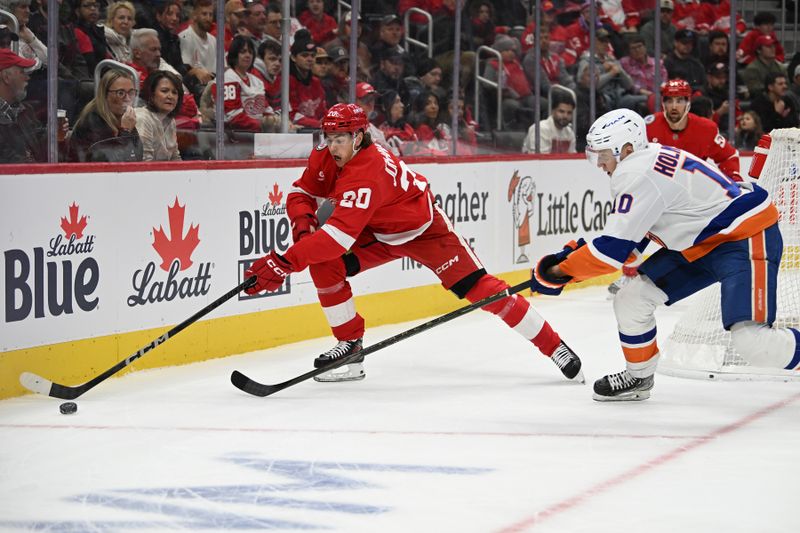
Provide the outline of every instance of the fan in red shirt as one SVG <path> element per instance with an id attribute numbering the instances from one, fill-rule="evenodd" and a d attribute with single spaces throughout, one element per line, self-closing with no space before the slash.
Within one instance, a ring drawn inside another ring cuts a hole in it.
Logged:
<path id="1" fill-rule="evenodd" d="M 664 84 L 661 91 L 664 111 L 651 115 L 646 118 L 648 140 L 654 142 L 683 149 L 703 159 L 712 159 L 727 176 L 736 181 L 742 181 L 739 171 L 739 153 L 719 132 L 717 125 L 711 120 L 689 113 L 692 90 L 687 81 L 680 79 L 673 79 Z"/>
<path id="2" fill-rule="evenodd" d="M 308 8 L 301 13 L 298 17 L 299 22 L 310 31 L 313 41 L 319 46 L 335 38 L 338 28 L 338 23 L 334 18 L 324 12 L 324 4 L 323 0 L 309 0 L 307 4 Z"/>
<path id="3" fill-rule="evenodd" d="M 457 234 L 447 216 L 435 203 L 427 179 L 381 146 L 373 144 L 367 131 L 368 119 L 362 108 L 354 104 L 335 104 L 321 122 L 326 141 L 312 151 L 305 170 L 287 197 L 287 214 L 291 221 L 294 243 L 282 256 L 274 251 L 253 263 L 245 273 L 246 277 L 257 276 L 257 283 L 246 291 L 250 294 L 278 290 L 291 273 L 309 268 L 323 310 L 338 344 L 315 359 L 315 367 L 319 368 L 360 352 L 365 328 L 364 319 L 357 313 L 348 277 L 403 257 L 408 257 L 424 265 L 437 275 L 445 288 L 462 298 L 475 302 L 509 288 L 506 283 L 489 274 L 464 239 Z M 525 298 L 514 294 L 482 308 L 495 314 L 552 359 L 567 378 L 583 381 L 580 359 L 564 344 L 546 321 L 536 313 Z M 363 358 L 355 356 L 350 364 L 315 377 L 319 381 L 342 381 L 364 379 Z M 330 199 L 334 206 L 333 212 L 323 225 L 316 218 L 318 200 Z"/>
<path id="4" fill-rule="evenodd" d="M 326 95 L 320 80 L 311 73 L 316 54 L 316 47 L 307 30 L 302 29 L 296 32 L 294 41 L 290 48 L 291 56 L 289 86 L 290 120 L 299 127 L 318 128 L 327 108 Z M 277 87 L 281 87 L 281 79 L 279 75 L 273 84 Z"/>

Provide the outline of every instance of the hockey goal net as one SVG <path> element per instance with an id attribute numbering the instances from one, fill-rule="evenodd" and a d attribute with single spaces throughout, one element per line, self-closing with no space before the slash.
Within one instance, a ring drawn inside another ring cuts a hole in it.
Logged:
<path id="1" fill-rule="evenodd" d="M 778 369 L 751 367 L 732 347 L 730 333 L 722 328 L 720 305 L 720 284 L 716 283 L 692 297 L 689 310 L 680 318 L 674 330 L 662 347 L 659 368 L 660 373 L 683 377 L 724 380 L 800 380 L 800 372 Z M 784 247 L 778 278 L 776 327 L 800 327 L 800 128 L 772 130 L 772 143 L 758 183 L 770 193 L 773 202 L 780 212 L 779 226 L 783 235 Z"/>

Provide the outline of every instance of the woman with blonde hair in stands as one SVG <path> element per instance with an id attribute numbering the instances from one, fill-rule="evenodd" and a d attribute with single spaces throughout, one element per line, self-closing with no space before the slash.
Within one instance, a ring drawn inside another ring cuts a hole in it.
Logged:
<path id="1" fill-rule="evenodd" d="M 126 0 L 115 2 L 108 6 L 107 13 L 107 19 L 105 25 L 105 35 L 109 50 L 115 60 L 124 63 L 130 63 L 132 58 L 131 43 L 132 30 L 135 23 L 136 10 L 132 3 Z"/>
<path id="2" fill-rule="evenodd" d="M 137 127 L 143 146 L 143 161 L 181 160 L 177 139 L 177 128 L 175 118 L 182 104 L 183 94 L 182 82 L 178 75 L 164 70 L 158 70 L 150 74 L 145 82 L 142 95 L 145 106 L 136 108 Z"/>
<path id="3" fill-rule="evenodd" d="M 137 93 L 132 75 L 125 71 L 110 68 L 101 78 L 96 95 L 81 112 L 70 137 L 68 147 L 68 161 L 81 162 L 112 162 L 141 161 L 143 157 L 143 146 L 136 127 L 136 114 L 132 105 Z"/>

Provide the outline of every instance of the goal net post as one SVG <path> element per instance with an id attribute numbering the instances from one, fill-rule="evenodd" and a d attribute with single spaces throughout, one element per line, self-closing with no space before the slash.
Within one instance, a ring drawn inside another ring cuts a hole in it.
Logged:
<path id="1" fill-rule="evenodd" d="M 751 366 L 732 346 L 730 333 L 722 327 L 719 283 L 715 283 L 692 297 L 688 311 L 682 316 L 660 351 L 659 373 L 682 377 L 718 380 L 761 380 L 800 381 L 800 372 L 780 369 Z M 757 183 L 768 191 L 780 214 L 779 225 L 785 243 L 778 276 L 776 320 L 772 327 L 789 327 L 800 328 L 800 129 L 792 128 L 771 131 L 771 145 Z"/>

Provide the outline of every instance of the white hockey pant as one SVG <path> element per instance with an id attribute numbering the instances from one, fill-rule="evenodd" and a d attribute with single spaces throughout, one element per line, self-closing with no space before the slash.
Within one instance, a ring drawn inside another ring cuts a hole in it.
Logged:
<path id="1" fill-rule="evenodd" d="M 613 302 L 614 310 L 617 321 L 619 334 L 629 373 L 635 377 L 642 378 L 650 376 L 655 372 L 659 355 L 656 340 L 656 323 L 654 315 L 655 309 L 660 305 L 664 305 L 669 297 L 647 277 L 639 275 L 623 286 L 616 295 Z"/>
<path id="2" fill-rule="evenodd" d="M 790 329 L 784 328 L 774 329 L 768 325 L 750 321 L 735 323 L 731 328 L 732 343 L 735 350 L 753 366 L 769 368 L 786 368 L 794 356 L 796 348 L 795 336 Z"/>

